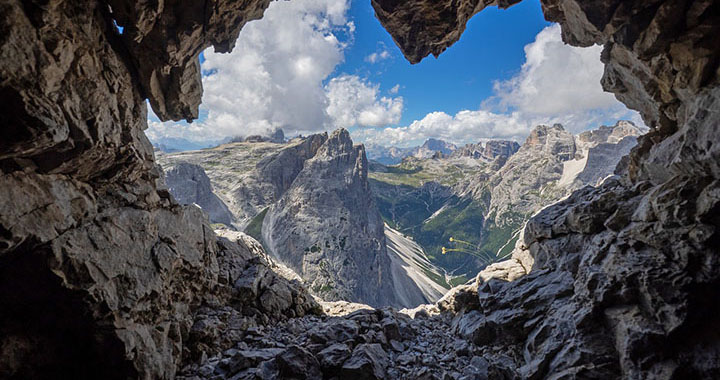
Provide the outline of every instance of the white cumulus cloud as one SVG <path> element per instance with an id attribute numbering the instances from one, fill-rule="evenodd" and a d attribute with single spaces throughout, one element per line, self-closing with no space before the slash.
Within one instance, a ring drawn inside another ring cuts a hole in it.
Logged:
<path id="1" fill-rule="evenodd" d="M 343 75 L 330 80 L 325 87 L 329 103 L 326 111 L 332 120 L 335 127 L 349 127 L 356 126 L 375 127 L 398 123 L 401 117 L 403 108 L 403 97 L 378 97 L 379 86 L 370 84 L 354 75 Z"/>
<path id="2" fill-rule="evenodd" d="M 241 32 L 232 53 L 216 54 L 209 49 L 203 53 L 206 60 L 202 63 L 204 92 L 200 119 L 192 124 L 150 121 L 147 134 L 152 139 L 181 138 L 193 141 L 218 141 L 228 136 L 261 134 L 278 127 L 285 129 L 287 134 L 315 132 L 334 128 L 338 117 L 343 126 L 366 125 L 377 126 L 388 120 L 397 121 L 402 110 L 402 98 L 377 98 L 377 87 L 353 77 L 344 76 L 331 80 L 326 88 L 324 84 L 344 58 L 344 51 L 351 42 L 355 28 L 354 22 L 348 20 L 349 0 L 296 0 L 271 2 L 262 19 L 248 23 Z M 336 110 L 339 103 L 345 108 L 341 113 Z"/>
<path id="3" fill-rule="evenodd" d="M 408 146 L 417 144 L 430 137 L 445 139 L 457 143 L 475 142 L 487 139 L 511 139 L 522 141 L 535 125 L 560 123 L 574 133 L 593 128 L 622 119 L 630 119 L 638 125 L 643 125 L 639 115 L 616 100 L 613 95 L 603 91 L 600 82 L 603 72 L 603 65 L 600 60 L 601 47 L 577 48 L 562 43 L 559 25 L 552 25 L 542 30 L 536 37 L 535 41 L 525 46 L 526 59 L 518 74 L 505 81 L 499 81 L 494 84 L 494 96 L 484 101 L 478 110 L 463 110 L 452 116 L 443 112 L 432 112 L 408 125 L 395 128 L 378 128 L 354 131 L 353 135 L 360 141 L 382 145 Z"/>
<path id="4" fill-rule="evenodd" d="M 600 82 L 603 72 L 603 65 L 600 61 L 602 47 L 597 45 L 586 48 L 572 47 L 563 43 L 559 24 L 554 24 L 541 31 L 536 37 L 535 41 L 525 47 L 526 60 L 519 74 L 508 80 L 496 82 L 494 88 L 498 97 L 502 103 L 527 113 L 552 116 L 567 113 L 575 113 L 590 110 L 616 108 L 619 104 L 612 94 L 603 91 Z"/>
<path id="5" fill-rule="evenodd" d="M 373 64 L 386 59 L 390 57 L 390 52 L 387 50 L 382 49 L 384 50 L 381 51 L 372 53 L 366 57 L 365 56 L 365 61 Z"/>

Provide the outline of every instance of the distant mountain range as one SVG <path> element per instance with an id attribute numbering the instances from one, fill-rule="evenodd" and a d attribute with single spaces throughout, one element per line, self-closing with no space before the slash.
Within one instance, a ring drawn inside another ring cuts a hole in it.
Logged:
<path id="1" fill-rule="evenodd" d="M 155 139 L 151 140 L 154 148 L 158 151 L 169 153 L 205 149 L 215 146 L 220 142 L 209 142 L 201 143 L 195 142 L 182 138 L 162 137 L 164 138 Z"/>
<path id="2" fill-rule="evenodd" d="M 642 131 L 631 123 L 622 121 L 613 126 L 606 126 L 574 136 L 559 125 L 536 127 L 522 145 L 512 141 L 494 140 L 459 147 L 441 140 L 430 139 L 421 146 L 404 150 L 389 148 L 366 153 L 364 146 L 353 144 L 348 132 L 343 130 L 276 143 L 263 139 L 247 139 L 209 149 L 168 154 L 157 152 L 158 162 L 166 169 L 168 189 L 181 203 L 194 203 L 206 210 L 212 222 L 246 232 L 260 241 L 275 258 L 296 272 L 316 295 L 329 300 L 349 300 L 379 306 L 389 305 L 407 307 L 436 300 L 447 289 L 470 278 L 487 265 L 505 258 L 512 250 L 524 223 L 533 213 L 584 186 L 597 184 L 612 173 L 620 160 L 635 144 Z M 379 156 L 397 164 L 382 164 Z M 369 163 L 367 156 L 377 158 Z"/>
<path id="3" fill-rule="evenodd" d="M 166 137 L 150 140 L 155 150 L 167 153 L 172 153 L 205 149 L 217 146 L 223 144 L 238 142 L 265 142 L 282 143 L 286 142 L 286 138 L 284 132 L 281 128 L 277 128 L 264 135 L 259 134 L 253 135 L 228 137 L 222 140 L 203 142 L 195 142 L 182 138 L 174 138 Z"/>
<path id="4" fill-rule="evenodd" d="M 412 157 L 420 159 L 424 159 L 431 158 L 435 156 L 442 157 L 452 156 L 457 157 L 463 156 L 490 161 L 501 155 L 508 157 L 519 149 L 519 143 L 507 140 L 490 140 L 485 143 L 469 144 L 459 147 L 452 143 L 438 139 L 430 138 L 420 146 L 404 148 L 394 147 L 387 147 L 379 145 L 369 144 L 367 146 L 368 159 L 384 165 L 392 165 L 399 164 L 405 157 Z"/>
<path id="5" fill-rule="evenodd" d="M 445 155 L 449 155 L 457 149 L 456 145 L 439 139 L 429 138 L 422 146 L 404 148 L 394 147 L 386 147 L 378 145 L 367 144 L 368 159 L 387 165 L 391 165 L 400 163 L 404 157 L 413 157 L 421 159 L 430 158 L 437 153 Z"/>
<path id="6" fill-rule="evenodd" d="M 621 157 L 625 156 L 636 143 L 636 137 L 644 132 L 629 122 L 622 121 L 613 126 L 606 126 L 574 136 L 558 124 L 551 126 L 537 126 L 521 146 L 514 142 L 494 141 L 460 148 L 448 157 L 425 159 L 405 157 L 399 165 L 371 165 L 370 183 L 382 216 L 391 227 L 409 236 L 422 246 L 432 262 L 450 272 L 470 277 L 490 263 L 499 260 L 512 251 L 521 229 L 528 218 L 542 208 L 568 195 L 574 190 L 587 185 L 596 185 L 612 174 Z M 455 250 L 443 255 L 442 247 Z M 451 237 L 464 243 L 454 244 L 449 241 Z"/>

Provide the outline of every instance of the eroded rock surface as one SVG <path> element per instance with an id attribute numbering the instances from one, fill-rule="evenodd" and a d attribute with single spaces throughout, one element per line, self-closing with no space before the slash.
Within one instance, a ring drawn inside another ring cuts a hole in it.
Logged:
<path id="1" fill-rule="evenodd" d="M 400 275 L 391 271 L 391 261 L 386 248 L 383 222 L 372 197 L 367 179 L 368 164 L 363 145 L 354 145 L 347 131 L 341 128 L 328 136 L 315 155 L 306 161 L 288 189 L 269 209 L 262 224 L 263 241 L 271 252 L 308 281 L 309 286 L 324 299 L 331 301 L 344 300 L 365 303 L 375 306 L 386 305 L 399 305 L 394 287 L 393 276 Z M 408 286 L 414 286 L 413 281 L 407 281 Z"/>
<path id="2" fill-rule="evenodd" d="M 494 366 L 490 369 L 488 362 L 481 357 L 481 349 L 473 343 L 465 340 L 453 333 L 449 314 L 444 315 L 423 313 L 414 318 L 391 309 L 361 309 L 342 316 L 310 316 L 298 318 L 271 326 L 248 330 L 242 339 L 226 351 L 210 357 L 206 361 L 185 367 L 178 378 L 185 379 L 206 379 L 213 378 L 256 379 L 288 378 L 305 379 L 336 378 L 363 379 L 401 379 L 410 378 L 433 379 L 456 379 L 500 378 L 511 373 L 508 368 Z"/>
<path id="3" fill-rule="evenodd" d="M 166 168 L 164 180 L 168 190 L 179 203 L 189 205 L 195 204 L 201 208 L 208 214 L 211 223 L 220 223 L 230 226 L 233 222 L 233 215 L 225 204 L 214 194 L 209 178 L 205 172 L 200 166 L 183 162 L 171 167 Z"/>
<path id="4" fill-rule="evenodd" d="M 0 306 L 0 377 L 31 378 L 173 378 L 180 365 L 196 310 L 218 286 L 218 245 L 200 209 L 180 206 L 155 183 L 161 174 L 155 167 L 151 145 L 143 133 L 147 121 L 146 96 L 162 118 L 188 118 L 196 115 L 200 96 L 200 77 L 197 53 L 209 45 L 228 50 L 244 22 L 260 16 L 268 1 L 229 2 L 219 1 L 195 6 L 179 2 L 141 3 L 131 2 L 59 1 L 40 2 L 5 0 L 0 3 L 0 99 L 4 106 L 0 121 L 4 127 L 0 133 Z M 125 28 L 121 35 L 114 25 L 114 20 Z"/>
<path id="5" fill-rule="evenodd" d="M 606 1 L 542 0 L 545 18 L 561 23 L 564 41 L 577 46 L 605 45 L 602 60 L 606 64 L 603 86 L 630 107 L 639 110 L 651 130 L 618 168 L 619 177 L 604 182 L 598 189 L 579 189 L 568 199 L 545 209 L 529 221 L 522 240 L 518 242 L 514 265 L 486 277 L 509 277 L 523 261 L 530 273 L 514 282 L 479 278 L 476 285 L 450 295 L 462 296 L 449 304 L 457 313 L 455 330 L 474 342 L 510 355 L 520 377 L 613 378 L 717 378 L 720 373 L 720 339 L 714 334 L 694 334 L 698 331 L 716 331 L 718 323 L 716 301 L 720 269 L 717 247 L 719 242 L 718 193 L 718 122 L 720 114 L 717 35 L 720 30 L 720 4 L 716 1 Z M 420 0 L 400 3 L 378 0 L 372 2 L 380 18 L 411 62 L 446 48 L 457 37 L 443 28 L 462 22 L 469 9 L 480 11 L 463 2 L 428 3 Z M 440 14 L 439 28 L 424 28 L 424 23 Z M 503 363 L 507 357 L 484 356 L 491 363 Z"/>
<path id="6" fill-rule="evenodd" d="M 228 52 L 244 22 L 259 17 L 269 1 L 152 2 L 0 1 L 0 99 L 7 110 L 0 115 L 0 303 L 0 376 L 24 378 L 173 378 L 182 366 L 184 375 L 198 369 L 185 365 L 236 343 L 233 331 L 248 337 L 254 330 L 234 321 L 262 319 L 264 309 L 281 318 L 300 315 L 312 303 L 297 289 L 272 275 L 224 240 L 219 242 L 197 208 L 178 206 L 167 192 L 158 189 L 152 148 L 142 132 L 146 125 L 146 98 L 161 119 L 195 118 L 201 92 L 198 53 L 209 46 Z M 584 188 L 530 220 L 519 250 L 535 259 L 529 274 L 511 283 L 493 279 L 458 289 L 436 306 L 452 314 L 447 335 L 437 321 L 426 325 L 425 335 L 442 334 L 437 340 L 404 339 L 419 347 L 432 340 L 444 348 L 454 332 L 481 346 L 481 353 L 466 362 L 449 360 L 449 367 L 461 364 L 475 376 L 582 378 L 720 378 L 720 341 L 718 325 L 720 220 L 720 105 L 719 74 L 720 2 L 712 0 L 680 1 L 542 0 L 546 18 L 561 23 L 564 41 L 579 46 L 603 43 L 604 87 L 637 111 L 652 128 L 620 167 L 619 176 L 596 189 Z M 370 326 L 359 344 L 345 348 L 332 344 L 315 353 L 312 346 L 303 347 L 313 316 L 277 325 L 277 334 L 248 354 L 221 353 L 241 367 L 281 375 L 304 367 L 310 378 L 327 366 L 366 371 L 368 376 L 422 377 L 423 368 L 438 361 L 435 356 L 393 357 L 381 340 L 396 332 L 375 321 L 373 311 L 355 315 Z M 377 15 L 412 62 L 440 52 L 459 38 L 468 19 L 488 5 L 509 6 L 517 1 L 449 0 L 373 0 Z M 406 368 L 386 367 L 383 352 Z M 219 321 L 217 329 L 197 325 Z M 422 308 L 414 313 L 416 319 L 427 313 Z"/>

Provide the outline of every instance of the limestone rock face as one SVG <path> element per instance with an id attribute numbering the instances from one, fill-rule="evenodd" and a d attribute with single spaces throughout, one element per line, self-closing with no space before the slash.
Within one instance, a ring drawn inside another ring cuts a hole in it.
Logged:
<path id="1" fill-rule="evenodd" d="M 327 139 L 327 134 L 317 134 L 285 144 L 263 142 L 246 142 L 225 144 L 215 148 L 202 150 L 158 155 L 158 161 L 164 168 L 171 168 L 183 162 L 191 163 L 202 167 L 207 174 L 213 186 L 213 190 L 228 207 L 234 217 L 233 225 L 240 230 L 244 230 L 253 218 L 279 199 L 282 194 L 286 192 L 303 167 L 305 161 L 315 155 L 318 149 Z"/>
<path id="2" fill-rule="evenodd" d="M 517 263 L 535 260 L 529 273 L 513 282 L 479 278 L 476 287 L 452 303 L 457 311 L 455 330 L 474 342 L 490 348 L 485 358 L 491 366 L 502 365 L 512 356 L 518 377 L 621 378 L 717 378 L 720 374 L 720 339 L 715 335 L 694 333 L 717 330 L 717 306 L 707 302 L 719 298 L 720 264 L 718 260 L 718 204 L 720 95 L 717 38 L 720 28 L 718 1 L 606 1 L 542 0 L 545 17 L 561 24 L 564 41 L 576 46 L 604 45 L 605 73 L 601 84 L 628 106 L 639 111 L 651 129 L 618 167 L 618 177 L 607 180 L 599 187 L 578 189 L 566 200 L 545 209 L 529 221 L 516 250 Z M 456 39 L 469 8 L 467 2 L 383 1 L 372 2 L 380 19 L 412 62 L 425 55 L 441 51 Z M 421 27 L 427 20 L 437 21 L 437 29 Z"/>
<path id="3" fill-rule="evenodd" d="M 469 144 L 459 148 L 451 154 L 451 157 L 470 157 L 476 159 L 482 159 L 486 161 L 491 162 L 499 157 L 503 157 L 505 160 L 514 154 L 519 150 L 520 146 L 517 142 L 505 140 L 490 140 L 485 143 Z"/>
<path id="4" fill-rule="evenodd" d="M 0 96 L 3 106 L 0 137 L 0 359 L 0 378 L 173 378 L 180 364 L 196 311 L 218 285 L 218 245 L 200 209 L 180 206 L 156 182 L 161 175 L 154 162 L 152 147 L 143 132 L 147 121 L 146 96 L 162 119 L 196 116 L 201 87 L 196 54 L 211 44 L 228 50 L 244 22 L 261 14 L 268 1 L 216 2 L 195 6 L 178 2 L 139 2 L 51 1 L 39 3 L 8 0 L 0 2 Z M 113 22 L 124 26 L 124 34 L 119 34 Z"/>
<path id="5" fill-rule="evenodd" d="M 438 2 L 430 0 L 401 1 L 389 0 L 371 0 L 376 16 L 388 31 L 411 63 L 417 63 L 423 58 L 430 54 L 437 56 L 458 40 L 465 29 L 467 21 L 475 14 L 487 7 L 496 5 L 505 9 L 521 0 L 474 0 L 446 1 Z"/>
<path id="6" fill-rule="evenodd" d="M 221 223 L 229 226 L 232 225 L 233 217 L 226 205 L 213 193 L 210 180 L 204 170 L 200 166 L 186 163 L 179 163 L 165 172 L 165 182 L 169 191 L 179 203 L 188 205 L 195 204 L 202 208 L 208 215 L 211 223 Z"/>
<path id="7" fill-rule="evenodd" d="M 361 153 L 360 147 L 354 147 L 346 131 L 337 131 L 330 142 L 327 133 L 313 135 L 284 144 L 254 143 L 232 143 L 200 151 L 159 155 L 159 162 L 171 171 L 188 161 L 204 167 L 221 197 L 227 199 L 234 214 L 242 219 L 234 221 L 232 225 L 260 239 L 278 260 L 307 281 L 313 293 L 329 300 L 341 299 L 385 306 L 410 307 L 436 300 L 439 296 L 424 271 L 417 270 L 416 259 L 404 251 L 387 252 L 383 224 L 379 217 L 366 176 L 367 164 Z M 360 262 L 367 252 L 371 263 L 375 254 L 390 259 L 388 267 L 383 260 L 380 267 L 362 267 L 365 275 L 382 278 L 392 283 L 383 285 L 383 292 L 392 291 L 392 296 L 384 295 L 365 298 L 376 290 L 372 285 L 364 291 L 365 283 L 331 273 L 335 270 L 327 265 L 332 262 L 339 267 L 350 263 L 346 258 L 357 258 Z M 170 191 L 195 194 L 196 182 L 179 183 L 175 180 L 175 188 Z M 284 214 L 283 223 L 267 227 L 274 216 Z M 300 264 L 295 261 L 298 256 L 313 256 L 313 261 Z M 287 235 L 287 225 L 293 225 L 296 230 L 293 235 Z M 421 263 L 425 271 L 434 270 L 430 263 Z M 301 196 L 289 198 L 285 194 L 292 190 Z M 297 213 L 298 205 L 306 204 L 307 210 Z M 312 188 L 312 203 L 304 198 Z M 380 235 L 376 235 L 379 222 L 381 229 Z M 372 270 L 380 270 L 381 275 L 373 274 Z M 304 241 L 306 245 L 302 247 L 297 244 Z M 332 160 L 332 165 L 323 163 Z M 178 188 L 187 185 L 186 189 Z"/>
<path id="8" fill-rule="evenodd" d="M 373 305 L 396 304 L 389 258 L 386 249 L 383 222 L 372 197 L 367 179 L 368 163 L 362 145 L 353 145 L 348 132 L 342 129 L 332 133 L 320 147 L 315 156 L 307 160 L 290 187 L 270 208 L 265 217 L 262 227 L 262 237 L 270 251 L 309 282 L 309 287 L 320 294 L 326 300 L 352 300 Z"/>
<path id="9" fill-rule="evenodd" d="M 546 203 L 543 199 L 557 199 L 562 192 L 562 188 L 545 186 L 561 179 L 563 172 L 563 163 L 574 158 L 577 150 L 574 136 L 565 130 L 562 125 L 557 124 L 551 127 L 542 125 L 535 128 L 518 151 L 514 154 L 491 180 L 491 198 L 489 213 L 497 216 L 496 223 L 503 225 L 535 211 L 541 205 Z"/>
<path id="10" fill-rule="evenodd" d="M 149 100 L 157 116 L 162 120 L 197 119 L 202 93 L 201 75 L 198 54 L 208 47 L 213 45 L 215 52 L 228 52 L 232 50 L 242 27 L 249 21 L 260 18 L 269 4 L 270 0 L 259 0 L 239 2 L 218 1 L 190 4 L 182 2 L 128 2 L 121 0 L 111 0 L 104 11 L 107 19 L 112 19 L 123 28 L 123 33 L 114 37 L 122 49 L 126 50 L 136 75 L 136 82 Z"/>
<path id="11" fill-rule="evenodd" d="M 439 153 L 443 155 L 449 155 L 454 152 L 457 148 L 454 144 L 438 139 L 431 138 L 426 140 L 423 145 L 415 149 L 411 150 L 410 155 L 416 158 L 430 158 Z"/>
<path id="12" fill-rule="evenodd" d="M 212 44 L 219 51 L 229 51 L 243 23 L 260 16 L 268 0 L 192 2 L 61 1 L 27 2 L 4 0 L 0 4 L 0 98 L 5 109 L 0 118 L 0 294 L 0 377 L 111 378 L 174 378 L 178 371 L 209 378 L 230 373 L 271 378 L 303 366 L 317 376 L 318 362 L 307 331 L 328 326 L 306 317 L 265 329 L 243 326 L 241 316 L 270 323 L 270 315 L 291 316 L 306 308 L 303 293 L 271 275 L 236 273 L 262 273 L 262 265 L 247 265 L 240 252 L 218 241 L 198 208 L 178 206 L 156 182 L 161 177 L 142 129 L 146 129 L 146 98 L 161 119 L 194 118 L 201 95 L 198 53 Z M 546 18 L 561 23 L 564 41 L 578 46 L 605 45 L 602 60 L 606 65 L 603 86 L 630 107 L 639 110 L 651 130 L 620 166 L 619 177 L 596 188 L 579 189 L 563 202 L 545 209 L 529 222 L 518 248 L 535 259 L 530 273 L 511 283 L 492 279 L 453 293 L 453 302 L 443 302 L 452 322 L 417 309 L 414 321 L 372 309 L 345 316 L 359 325 L 351 356 L 360 344 L 379 344 L 384 352 L 414 346 L 412 354 L 391 356 L 388 378 L 432 376 L 427 368 L 444 362 L 451 378 L 482 376 L 493 378 L 720 378 L 718 325 L 720 220 L 720 99 L 717 38 L 720 33 L 719 1 L 541 0 Z M 468 19 L 488 5 L 508 6 L 517 1 L 374 0 L 375 12 L 411 61 L 439 52 L 458 39 Z M 225 347 L 226 330 L 241 333 L 253 346 L 226 349 L 205 367 L 183 365 Z M 429 352 L 428 347 L 440 347 L 440 353 L 462 352 L 474 354 L 459 360 Z M 351 158 L 345 143 L 329 151 Z M 453 331 L 469 342 L 451 343 Z M 330 159 L 314 165 L 332 165 L 342 161 Z M 373 364 L 364 375 L 376 376 Z"/>

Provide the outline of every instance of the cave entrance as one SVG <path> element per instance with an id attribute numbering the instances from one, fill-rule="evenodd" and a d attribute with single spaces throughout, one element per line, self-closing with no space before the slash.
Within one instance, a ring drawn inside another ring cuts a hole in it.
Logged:
<path id="1" fill-rule="evenodd" d="M 121 379 L 138 377 L 130 362 L 122 359 L 126 357 L 123 344 L 113 336 L 112 326 L 98 326 L 91 312 L 79 292 L 65 288 L 60 279 L 50 269 L 47 263 L 51 251 L 48 246 L 34 247 L 28 244 L 4 257 L 0 272 L 0 378 L 17 379 Z"/>

